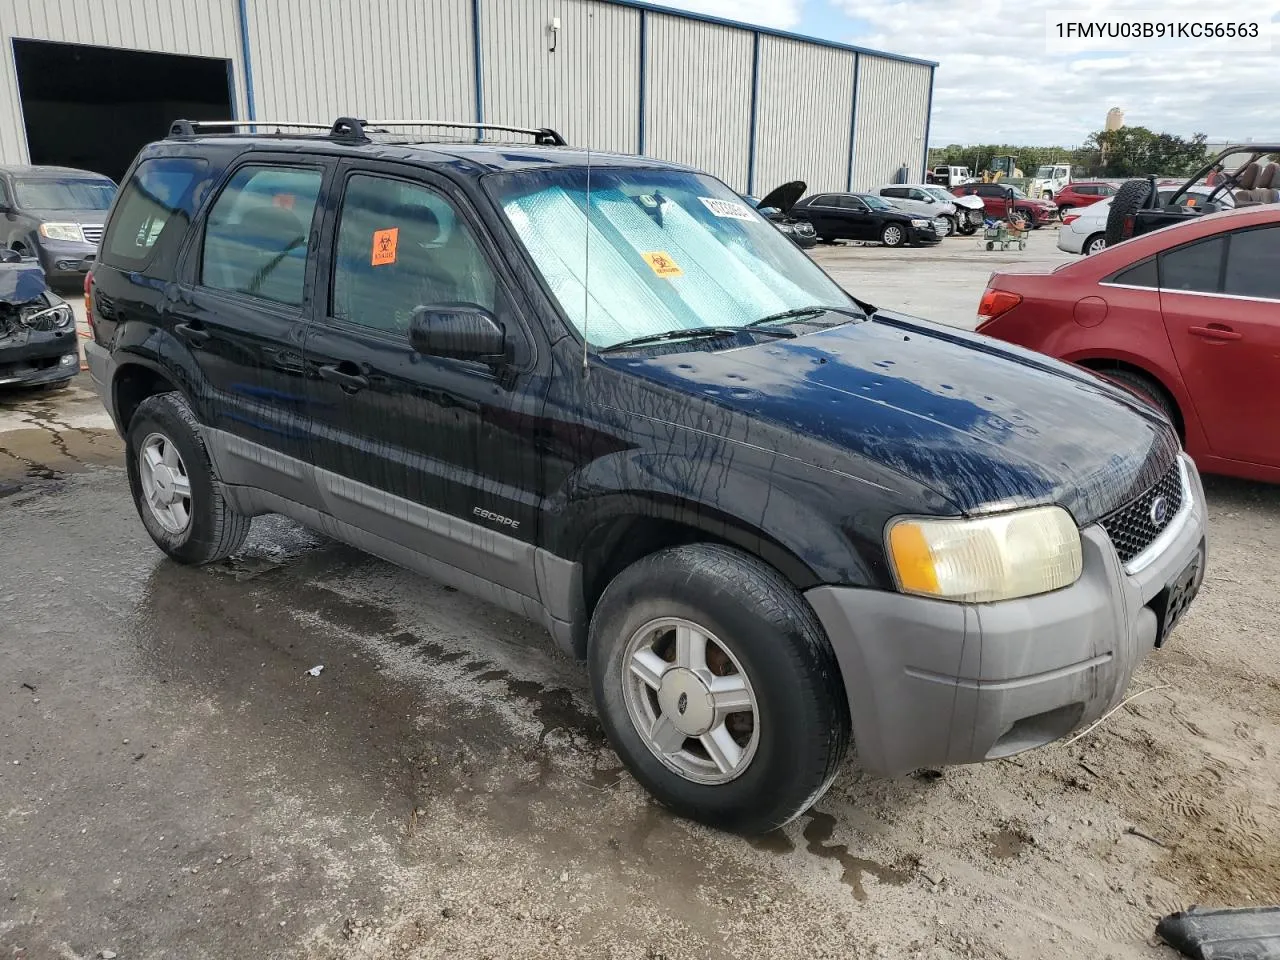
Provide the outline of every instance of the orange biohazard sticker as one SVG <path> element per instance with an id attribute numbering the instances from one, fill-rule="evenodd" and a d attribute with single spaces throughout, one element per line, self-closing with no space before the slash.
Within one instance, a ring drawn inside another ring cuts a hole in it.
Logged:
<path id="1" fill-rule="evenodd" d="M 682 276 L 683 271 L 668 253 L 661 251 L 642 253 L 641 255 L 658 277 L 671 279 Z"/>
<path id="2" fill-rule="evenodd" d="M 395 264 L 398 240 L 398 227 L 388 228 L 389 229 L 378 230 L 373 233 L 371 262 L 373 266 Z"/>

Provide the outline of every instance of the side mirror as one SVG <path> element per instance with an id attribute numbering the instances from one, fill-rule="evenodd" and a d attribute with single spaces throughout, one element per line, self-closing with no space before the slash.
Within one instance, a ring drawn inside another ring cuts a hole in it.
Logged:
<path id="1" fill-rule="evenodd" d="M 4 248 L 0 250 L 0 263 L 16 263 L 22 260 L 21 254 L 14 250 L 9 248 Z"/>
<path id="2" fill-rule="evenodd" d="M 415 351 L 425 355 L 499 364 L 508 360 L 505 331 L 490 312 L 481 306 L 470 303 L 445 303 L 420 306 L 413 312 L 410 327 L 410 342 Z"/>

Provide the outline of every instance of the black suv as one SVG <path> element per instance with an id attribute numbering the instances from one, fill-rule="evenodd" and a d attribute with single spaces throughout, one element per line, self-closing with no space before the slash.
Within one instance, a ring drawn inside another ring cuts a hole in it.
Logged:
<path id="1" fill-rule="evenodd" d="M 852 738 L 865 768 L 882 773 L 1001 757 L 1050 742 L 1116 705 L 1140 659 L 1174 626 L 1203 577 L 1204 494 L 1168 420 L 1143 401 L 1078 369 L 975 335 L 887 312 L 852 297 L 722 182 L 681 165 L 569 148 L 553 131 L 529 131 L 533 144 L 399 142 L 347 118 L 318 134 L 206 135 L 185 121 L 138 156 L 112 210 L 91 286 L 90 370 L 126 442 L 128 477 L 143 525 L 161 549 L 183 564 L 217 561 L 241 546 L 253 516 L 273 511 L 544 623 L 565 653 L 587 660 L 598 710 L 613 745 L 641 784 L 681 814 L 740 831 L 769 831 L 806 810 L 828 787 Z"/>

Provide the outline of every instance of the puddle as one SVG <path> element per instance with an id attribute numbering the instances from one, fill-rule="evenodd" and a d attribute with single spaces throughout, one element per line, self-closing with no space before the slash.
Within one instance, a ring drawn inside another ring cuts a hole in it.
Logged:
<path id="1" fill-rule="evenodd" d="M 758 850 L 779 855 L 791 853 L 795 850 L 795 843 L 781 830 L 776 830 L 762 835 L 747 838 L 750 845 Z"/>
<path id="2" fill-rule="evenodd" d="M 989 835 L 989 854 L 993 859 L 1002 860 L 1017 858 L 1030 846 L 1034 844 L 1033 837 L 1022 828 L 1012 826 L 1000 829 Z"/>
<path id="3" fill-rule="evenodd" d="M 845 844 L 828 844 L 836 825 L 836 819 L 831 815 L 810 810 L 806 815 L 810 821 L 804 830 L 807 849 L 813 855 L 838 862 L 842 868 L 841 882 L 850 888 L 856 901 L 865 901 L 869 898 L 862 880 L 869 874 L 881 883 L 900 886 L 908 882 L 912 875 L 912 870 L 899 867 L 889 867 L 872 860 L 852 855 Z"/>

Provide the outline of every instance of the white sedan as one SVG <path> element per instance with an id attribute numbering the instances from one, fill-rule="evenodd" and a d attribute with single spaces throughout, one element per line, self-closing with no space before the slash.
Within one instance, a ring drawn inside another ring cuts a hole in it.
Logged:
<path id="1" fill-rule="evenodd" d="M 1088 255 L 1102 250 L 1106 245 L 1105 234 L 1108 215 L 1112 198 L 1109 197 L 1094 204 L 1066 213 L 1058 232 L 1057 246 L 1066 252 Z M 1167 202 L 1178 188 L 1174 185 L 1161 183 L 1159 187 L 1159 198 L 1162 203 Z M 1229 209 L 1235 206 L 1230 193 L 1223 193 L 1215 199 L 1220 209 Z M 1211 188 L 1196 186 L 1189 189 L 1184 198 L 1207 197 Z"/>

